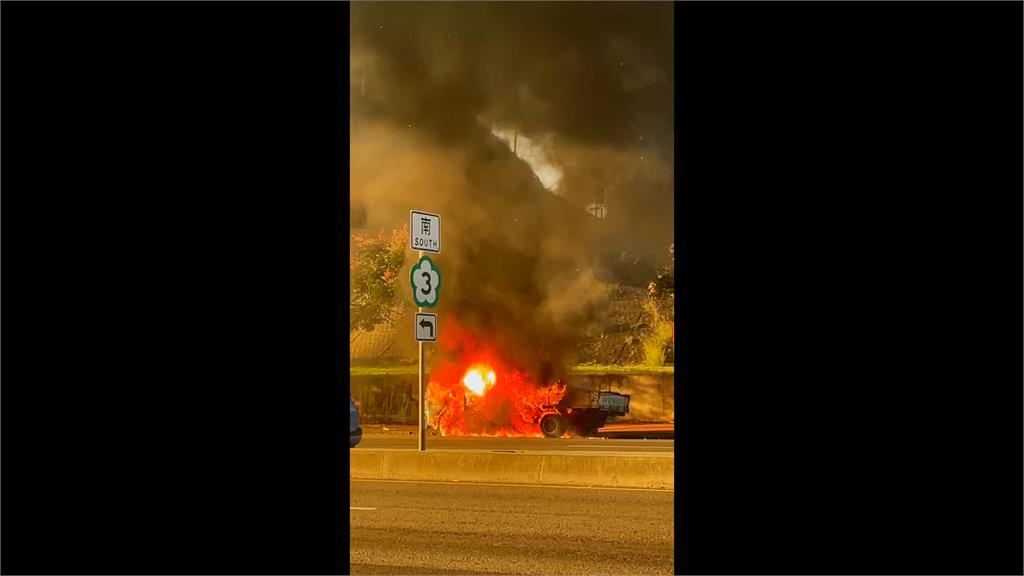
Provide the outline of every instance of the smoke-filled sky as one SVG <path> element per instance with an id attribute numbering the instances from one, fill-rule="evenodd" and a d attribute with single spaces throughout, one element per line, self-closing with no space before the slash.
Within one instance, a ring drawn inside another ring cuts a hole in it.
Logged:
<path id="1" fill-rule="evenodd" d="M 449 293 L 442 290 L 441 307 L 455 304 L 470 324 L 497 322 L 489 315 L 517 315 L 525 345 L 535 345 L 542 335 L 554 351 L 571 338 L 596 298 L 593 279 L 602 275 L 596 255 L 646 251 L 665 256 L 673 235 L 673 8 L 671 3 L 536 3 L 401 3 L 352 3 L 351 8 L 351 200 L 354 226 L 376 229 L 402 227 L 412 208 L 442 213 L 444 234 L 440 266 L 461 279 Z M 606 204 L 608 218 L 598 221 L 583 210 L 594 201 Z"/>
<path id="2" fill-rule="evenodd" d="M 445 145 L 458 145 L 482 125 L 510 133 L 517 129 L 527 142 L 542 146 L 552 171 L 560 173 L 557 193 L 581 207 L 602 198 L 608 203 L 609 226 L 621 230 L 614 236 L 624 250 L 663 249 L 672 233 L 674 108 L 673 49 L 673 8 L 671 3 L 611 2 L 389 3 L 353 3 L 351 9 L 351 82 L 354 116 L 383 118 Z"/>

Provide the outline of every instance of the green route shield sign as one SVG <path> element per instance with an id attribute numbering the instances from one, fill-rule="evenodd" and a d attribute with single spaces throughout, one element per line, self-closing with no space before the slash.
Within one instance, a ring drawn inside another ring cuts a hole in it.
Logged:
<path id="1" fill-rule="evenodd" d="M 439 291 L 441 287 L 441 272 L 429 257 L 424 254 L 412 268 L 410 272 L 410 283 L 412 290 L 414 303 L 419 307 L 432 308 L 437 305 L 439 298 Z"/>

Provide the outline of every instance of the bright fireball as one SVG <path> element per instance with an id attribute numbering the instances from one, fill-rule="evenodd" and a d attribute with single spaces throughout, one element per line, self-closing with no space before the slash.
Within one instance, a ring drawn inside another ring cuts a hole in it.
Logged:
<path id="1" fill-rule="evenodd" d="M 493 386 L 496 381 L 496 376 L 494 371 L 485 366 L 474 366 L 467 371 L 462 381 L 466 388 L 478 395 L 483 396 L 488 385 Z"/>

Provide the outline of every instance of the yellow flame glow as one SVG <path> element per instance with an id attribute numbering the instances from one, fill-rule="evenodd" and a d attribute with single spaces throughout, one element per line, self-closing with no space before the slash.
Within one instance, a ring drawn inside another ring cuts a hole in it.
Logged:
<path id="1" fill-rule="evenodd" d="M 488 385 L 493 386 L 496 381 L 496 376 L 494 371 L 485 366 L 475 366 L 468 370 L 463 379 L 463 383 L 467 389 L 480 396 L 483 396 Z"/>
<path id="2" fill-rule="evenodd" d="M 463 379 L 463 384 L 471 391 L 482 396 L 485 388 L 485 383 L 480 371 L 475 369 L 468 372 Z"/>

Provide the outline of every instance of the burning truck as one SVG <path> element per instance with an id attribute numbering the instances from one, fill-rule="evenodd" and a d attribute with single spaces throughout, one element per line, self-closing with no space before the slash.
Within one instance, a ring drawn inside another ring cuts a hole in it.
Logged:
<path id="1" fill-rule="evenodd" d="M 610 391 L 588 391 L 570 387 L 560 379 L 546 385 L 533 383 L 528 374 L 515 370 L 499 371 L 494 365 L 484 362 L 474 362 L 459 379 L 441 380 L 431 377 L 428 394 L 431 411 L 431 426 L 443 436 L 544 437 L 552 438 L 592 435 L 607 423 L 628 413 L 630 396 Z"/>
<path id="2" fill-rule="evenodd" d="M 549 363 L 542 363 L 535 375 L 517 368 L 486 347 L 477 344 L 457 357 L 440 359 L 431 370 L 427 399 L 430 412 L 430 424 L 441 436 L 547 437 L 554 438 L 591 435 L 608 422 L 628 414 L 630 397 L 613 391 L 592 391 L 566 385 L 562 379 L 553 377 L 553 371 Z"/>
<path id="3" fill-rule="evenodd" d="M 544 437 L 561 437 L 567 433 L 583 436 L 590 436 L 607 423 L 628 414 L 630 396 L 611 391 L 588 391 L 576 388 L 569 388 L 568 392 L 558 404 L 542 406 L 543 411 L 538 420 L 539 427 Z"/>

